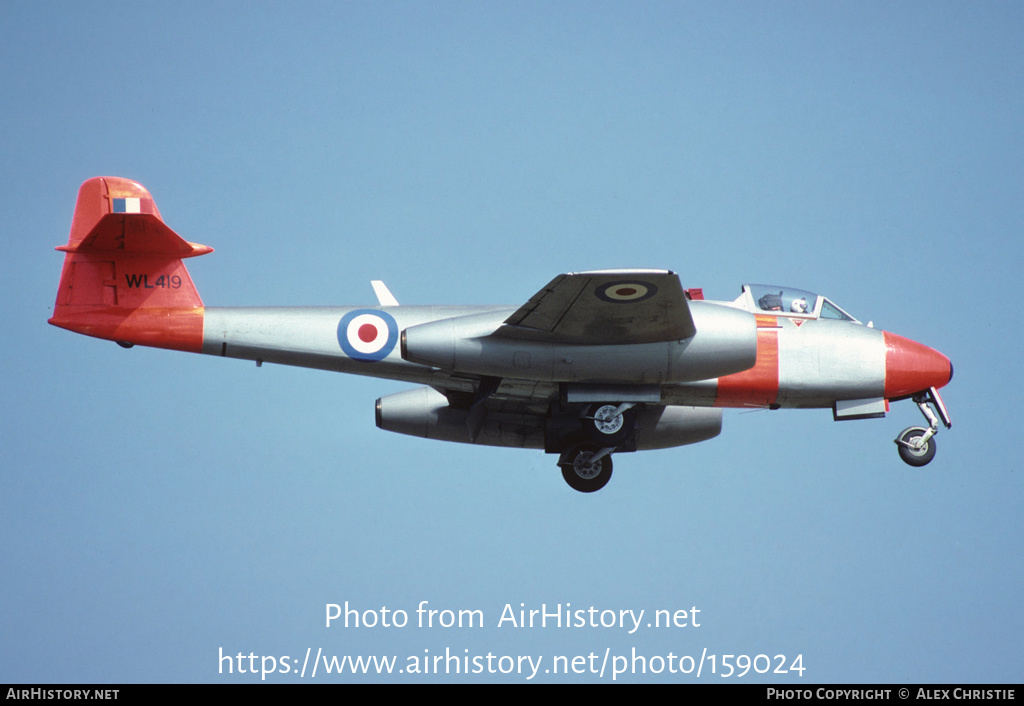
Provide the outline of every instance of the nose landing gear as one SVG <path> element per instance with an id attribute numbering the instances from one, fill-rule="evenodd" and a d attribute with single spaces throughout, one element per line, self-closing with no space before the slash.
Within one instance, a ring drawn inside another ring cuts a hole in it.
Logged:
<path id="1" fill-rule="evenodd" d="M 919 427 L 911 427 L 906 429 L 894 440 L 898 447 L 898 451 L 902 460 L 909 465 L 917 467 L 926 465 L 934 458 L 936 451 L 936 443 L 933 438 L 938 430 L 939 419 L 929 406 L 933 404 L 946 429 L 951 428 L 951 422 L 947 411 L 936 388 L 932 387 L 928 391 L 914 395 L 913 399 L 929 424 L 929 428 Z"/>

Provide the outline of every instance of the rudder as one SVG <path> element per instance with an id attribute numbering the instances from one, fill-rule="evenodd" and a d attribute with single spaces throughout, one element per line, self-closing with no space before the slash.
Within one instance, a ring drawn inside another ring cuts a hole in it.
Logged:
<path id="1" fill-rule="evenodd" d="M 68 244 L 57 249 L 66 253 L 51 324 L 83 334 L 119 342 L 196 352 L 202 349 L 204 306 L 181 259 L 213 252 L 212 248 L 187 242 L 166 226 L 149 192 L 138 182 L 116 177 L 95 177 L 83 183 L 79 191 Z"/>

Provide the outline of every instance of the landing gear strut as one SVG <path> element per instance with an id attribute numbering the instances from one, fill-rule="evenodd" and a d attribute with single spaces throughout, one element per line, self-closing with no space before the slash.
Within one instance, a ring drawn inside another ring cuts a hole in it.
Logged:
<path id="1" fill-rule="evenodd" d="M 612 463 L 611 454 L 616 451 L 635 450 L 634 438 L 637 414 L 641 406 L 635 402 L 600 402 L 584 407 L 578 407 L 562 418 L 563 426 L 554 435 L 556 447 L 562 449 L 558 464 L 562 471 L 564 480 L 575 490 L 587 493 L 599 490 L 607 484 L 612 474 Z"/>
<path id="2" fill-rule="evenodd" d="M 947 429 L 951 427 L 951 422 L 947 411 L 936 389 L 932 387 L 926 392 L 918 393 L 913 399 L 929 424 L 929 428 L 919 427 L 911 427 L 904 430 L 895 440 L 900 456 L 904 462 L 912 466 L 918 467 L 926 465 L 934 458 L 936 451 L 936 443 L 933 438 L 938 430 L 939 419 L 933 411 L 930 405 L 934 405 L 935 409 Z"/>

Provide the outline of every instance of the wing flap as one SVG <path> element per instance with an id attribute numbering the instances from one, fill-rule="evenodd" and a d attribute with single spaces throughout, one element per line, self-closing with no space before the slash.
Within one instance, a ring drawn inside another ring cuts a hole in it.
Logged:
<path id="1" fill-rule="evenodd" d="M 505 321 L 506 325 L 546 332 L 553 332 L 587 285 L 587 278 L 564 274 L 557 277 L 536 294 L 524 305 Z"/>
<path id="2" fill-rule="evenodd" d="M 555 278 L 508 318 L 495 334 L 504 338 L 561 343 L 600 344 L 633 344 L 680 340 L 691 337 L 697 332 L 677 274 L 663 270 L 607 270 L 603 271 L 563 274 Z"/>

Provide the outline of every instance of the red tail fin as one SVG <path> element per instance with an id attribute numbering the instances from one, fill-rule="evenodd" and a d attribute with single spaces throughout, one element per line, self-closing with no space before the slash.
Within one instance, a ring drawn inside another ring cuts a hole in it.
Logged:
<path id="1" fill-rule="evenodd" d="M 84 334 L 114 341 L 196 352 L 202 351 L 203 304 L 181 259 L 212 252 L 212 248 L 187 242 L 165 225 L 149 192 L 137 182 L 117 177 L 95 177 L 80 187 L 68 244 L 57 248 L 66 254 L 51 324 Z"/>

